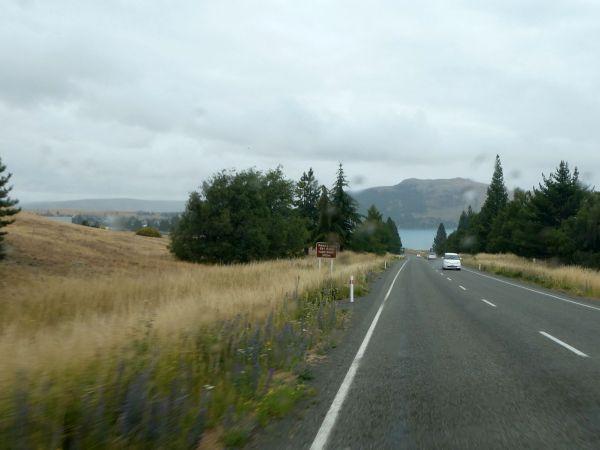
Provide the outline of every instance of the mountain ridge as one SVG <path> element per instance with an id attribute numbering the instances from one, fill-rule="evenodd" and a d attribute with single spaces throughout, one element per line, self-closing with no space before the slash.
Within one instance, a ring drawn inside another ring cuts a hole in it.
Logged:
<path id="1" fill-rule="evenodd" d="M 408 178 L 395 185 L 389 186 L 378 186 L 350 193 L 359 204 L 359 212 L 364 214 L 373 203 L 383 215 L 391 217 L 396 223 L 399 228 L 435 228 L 441 223 L 445 224 L 446 228 L 456 228 L 460 213 L 470 205 L 477 212 L 485 200 L 488 185 L 466 178 L 457 177 L 449 179 L 426 179 Z"/>

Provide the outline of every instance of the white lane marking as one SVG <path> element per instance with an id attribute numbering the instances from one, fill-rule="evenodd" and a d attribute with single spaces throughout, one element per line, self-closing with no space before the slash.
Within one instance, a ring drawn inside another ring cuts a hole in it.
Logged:
<path id="1" fill-rule="evenodd" d="M 447 280 L 452 281 L 452 279 L 448 277 L 447 276 Z"/>
<path id="2" fill-rule="evenodd" d="M 325 448 L 330 435 L 335 425 L 338 416 L 352 383 L 363 356 L 382 312 L 384 306 L 398 277 L 408 261 L 403 264 L 394 278 L 366 334 L 336 395 L 310 448 L 312 450 L 319 450 Z"/>
<path id="3" fill-rule="evenodd" d="M 498 307 L 495 304 L 485 299 L 481 299 L 481 301 L 495 308 Z"/>
<path id="4" fill-rule="evenodd" d="M 460 288 L 465 291 L 468 290 L 466 288 L 461 285 L 459 285 L 459 289 Z"/>
<path id="5" fill-rule="evenodd" d="M 539 333 L 551 340 L 564 347 L 581 357 L 589 357 L 588 355 L 582 352 L 566 343 L 555 337 L 543 331 L 539 331 Z"/>
<path id="6" fill-rule="evenodd" d="M 529 291 L 543 295 L 565 302 L 574 304 L 591 309 L 595 310 L 600 311 L 600 307 L 589 305 L 571 300 L 558 296 L 523 286 L 503 280 L 468 269 L 463 269 L 469 272 L 477 275 L 495 280 L 502 283 L 523 289 Z"/>

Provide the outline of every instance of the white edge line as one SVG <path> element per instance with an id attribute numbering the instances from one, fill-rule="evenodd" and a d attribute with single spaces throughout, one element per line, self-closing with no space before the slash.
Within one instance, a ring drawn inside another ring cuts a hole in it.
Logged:
<path id="1" fill-rule="evenodd" d="M 452 281 L 452 279 L 448 277 L 447 278 L 448 281 Z"/>
<path id="2" fill-rule="evenodd" d="M 565 302 L 574 304 L 591 309 L 595 310 L 600 311 L 600 307 L 589 305 L 571 300 L 558 296 L 541 291 L 530 288 L 513 283 L 491 276 L 483 274 L 473 270 L 463 269 L 469 272 L 477 275 L 495 280 L 502 283 L 523 289 L 529 291 L 543 295 Z"/>
<path id="3" fill-rule="evenodd" d="M 312 450 L 319 450 L 324 449 L 335 424 L 342 406 L 348 393 L 358 368 L 382 311 L 387 300 L 398 277 L 408 261 L 406 261 L 401 267 L 392 282 L 357 352 L 345 377 L 340 386 L 332 403 L 310 448 Z"/>
<path id="4" fill-rule="evenodd" d="M 485 299 L 481 299 L 481 301 L 495 308 L 498 307 L 495 304 Z"/>
<path id="5" fill-rule="evenodd" d="M 555 337 L 543 331 L 539 331 L 539 333 L 551 340 L 567 349 L 581 357 L 589 357 L 588 355 L 582 352 L 566 343 Z"/>
<path id="6" fill-rule="evenodd" d="M 466 288 L 461 285 L 459 285 L 459 289 L 460 288 L 465 291 L 468 290 Z"/>

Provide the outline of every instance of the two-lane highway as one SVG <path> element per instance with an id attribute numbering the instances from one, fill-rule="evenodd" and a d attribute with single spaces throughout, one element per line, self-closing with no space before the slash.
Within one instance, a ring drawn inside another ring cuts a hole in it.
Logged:
<path id="1" fill-rule="evenodd" d="M 340 391 L 333 402 L 338 404 L 333 418 L 330 407 L 313 442 L 314 448 L 600 448 L 600 305 L 556 295 L 548 291 L 525 289 L 517 283 L 507 283 L 472 271 L 442 272 L 438 262 L 411 258 L 399 275 L 380 311 L 362 353 L 349 369 L 354 372 L 340 399 Z"/>

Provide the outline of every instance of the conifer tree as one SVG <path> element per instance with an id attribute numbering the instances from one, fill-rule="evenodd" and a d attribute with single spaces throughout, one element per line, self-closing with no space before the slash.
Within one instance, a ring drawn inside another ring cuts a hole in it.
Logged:
<path id="1" fill-rule="evenodd" d="M 0 157 L 0 260 L 5 257 L 4 245 L 3 247 L 4 236 L 8 233 L 6 231 L 2 231 L 2 229 L 13 222 L 14 220 L 13 216 L 19 212 L 21 208 L 15 208 L 18 202 L 18 201 L 10 198 L 9 195 L 12 189 L 8 184 L 12 176 L 11 172 L 4 175 L 6 168 L 2 161 Z"/>
<path id="2" fill-rule="evenodd" d="M 440 222 L 433 244 L 433 248 L 434 252 L 438 255 L 442 255 L 446 250 L 447 236 L 444 224 Z"/>
<path id="3" fill-rule="evenodd" d="M 318 218 L 317 227 L 315 233 L 316 237 L 315 240 L 320 241 L 329 242 L 331 241 L 333 208 L 329 198 L 329 192 L 326 186 L 322 185 L 320 189 L 320 196 L 317 204 Z"/>
<path id="4" fill-rule="evenodd" d="M 312 168 L 310 168 L 308 172 L 304 172 L 296 185 L 294 194 L 295 194 L 294 204 L 300 215 L 306 220 L 311 242 L 315 238 L 319 220 L 319 215 L 318 204 L 320 196 L 320 190 Z"/>
<path id="5" fill-rule="evenodd" d="M 357 226 L 360 222 L 360 216 L 357 211 L 357 202 L 346 192 L 345 188 L 349 186 L 344 173 L 342 164 L 340 162 L 336 181 L 332 189 L 331 196 L 331 203 L 333 208 L 332 225 L 332 231 L 337 234 L 340 247 L 343 248 L 351 242 L 352 234 Z"/>
<path id="6" fill-rule="evenodd" d="M 508 193 L 504 182 L 503 171 L 499 155 L 496 155 L 495 167 L 491 182 L 487 190 L 487 196 L 485 201 L 478 216 L 478 229 L 477 235 L 478 239 L 477 246 L 478 250 L 485 250 L 492 225 L 497 216 L 506 206 L 508 202 Z"/>

